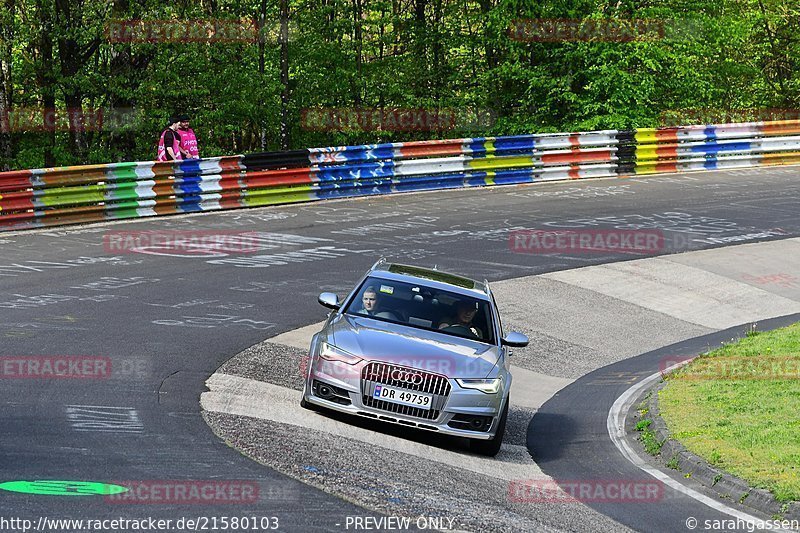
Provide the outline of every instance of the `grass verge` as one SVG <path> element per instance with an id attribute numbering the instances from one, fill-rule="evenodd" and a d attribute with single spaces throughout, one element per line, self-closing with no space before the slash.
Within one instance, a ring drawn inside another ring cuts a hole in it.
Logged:
<path id="1" fill-rule="evenodd" d="M 670 429 L 670 434 L 692 452 L 704 458 L 711 464 L 743 479 L 753 486 L 770 490 L 778 501 L 800 500 L 800 322 L 785 328 L 760 333 L 752 329 L 745 338 L 704 354 L 688 365 L 667 376 L 667 385 L 659 392 L 659 411 Z"/>

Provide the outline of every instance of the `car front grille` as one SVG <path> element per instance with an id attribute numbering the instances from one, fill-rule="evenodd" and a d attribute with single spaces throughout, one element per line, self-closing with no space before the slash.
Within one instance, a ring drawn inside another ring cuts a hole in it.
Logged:
<path id="1" fill-rule="evenodd" d="M 445 376 L 415 369 L 386 363 L 372 362 L 365 366 L 361 374 L 362 392 L 362 401 L 364 406 L 398 414 L 430 420 L 437 419 L 447 400 L 451 389 L 450 383 Z M 430 410 L 409 406 L 402 405 L 373 398 L 376 385 L 385 385 L 433 395 L 432 402 Z M 422 377 L 415 379 L 416 383 L 411 383 L 395 379 L 391 376 L 397 371 Z"/>

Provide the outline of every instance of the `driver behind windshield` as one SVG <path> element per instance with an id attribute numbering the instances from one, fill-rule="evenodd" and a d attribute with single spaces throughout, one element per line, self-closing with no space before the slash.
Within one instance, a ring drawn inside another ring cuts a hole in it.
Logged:
<path id="1" fill-rule="evenodd" d="M 457 334 L 462 333 L 470 333 L 480 339 L 483 339 L 483 334 L 479 327 L 471 324 L 478 311 L 478 302 L 473 302 L 462 300 L 455 303 L 455 316 L 451 318 L 443 320 L 439 325 L 439 330 L 446 330 Z"/>
<path id="2" fill-rule="evenodd" d="M 383 318 L 387 318 L 393 320 L 397 320 L 397 317 L 392 312 L 380 309 L 378 293 L 373 286 L 368 286 L 364 291 L 362 295 L 362 308 L 357 311 L 358 314 Z"/>
<path id="3" fill-rule="evenodd" d="M 362 296 L 362 308 L 356 312 L 360 314 L 370 315 L 374 315 L 377 304 L 377 291 L 371 286 L 366 288 Z"/>

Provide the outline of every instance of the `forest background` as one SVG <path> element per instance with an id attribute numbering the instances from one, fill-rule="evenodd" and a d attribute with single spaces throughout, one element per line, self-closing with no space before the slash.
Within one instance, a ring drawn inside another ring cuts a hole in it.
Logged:
<path id="1" fill-rule="evenodd" d="M 0 0 L 0 170 L 154 159 L 157 140 L 172 113 L 189 112 L 204 156 L 341 145 L 427 139 L 800 118 L 800 5 L 797 0 L 621 0 L 241 0 Z"/>

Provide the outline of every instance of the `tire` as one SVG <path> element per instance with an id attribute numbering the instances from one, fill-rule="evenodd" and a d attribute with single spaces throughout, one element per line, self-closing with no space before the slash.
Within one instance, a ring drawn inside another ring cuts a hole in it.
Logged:
<path id="1" fill-rule="evenodd" d="M 500 451 L 505 430 L 508 413 L 508 405 L 510 401 L 510 397 L 506 399 L 506 403 L 503 409 L 495 436 L 489 440 L 479 440 L 475 439 L 470 442 L 470 447 L 471 451 L 484 456 L 494 457 Z"/>

